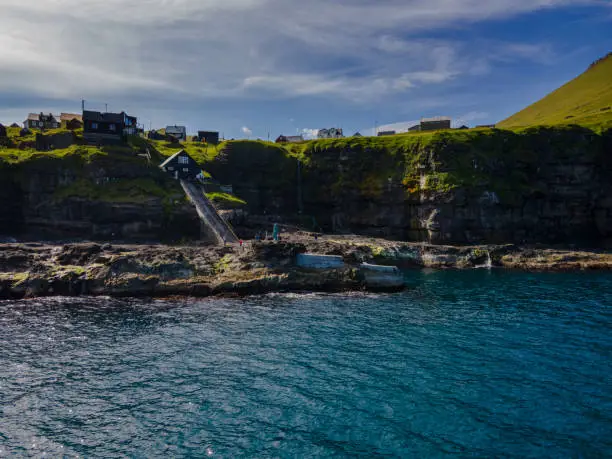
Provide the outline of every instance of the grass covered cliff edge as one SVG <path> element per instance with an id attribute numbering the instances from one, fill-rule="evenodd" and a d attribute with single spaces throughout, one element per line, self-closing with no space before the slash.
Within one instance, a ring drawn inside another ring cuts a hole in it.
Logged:
<path id="1" fill-rule="evenodd" d="M 192 142 L 177 144 L 133 138 L 123 147 L 96 148 L 84 145 L 76 132 L 74 145 L 67 149 L 38 152 L 11 139 L 13 145 L 0 147 L 0 200 L 7 210 L 0 219 L 0 232 L 18 238 L 21 233 L 42 231 L 61 236 L 111 240 L 115 239 L 178 240 L 198 239 L 197 217 L 175 182 L 156 168 L 163 158 L 183 148 L 197 160 L 209 177 L 233 188 L 232 196 L 213 190 L 210 196 L 219 204 L 246 209 L 250 215 L 276 215 L 281 222 L 302 225 L 305 229 L 339 233 L 350 232 L 370 236 L 439 243 L 494 243 L 509 242 L 574 243 L 604 246 L 612 239 L 611 165 L 612 131 L 574 126 L 556 126 L 514 130 L 488 129 L 455 130 L 392 136 L 319 140 L 286 146 L 256 141 L 229 141 L 215 147 Z M 142 155 L 149 150 L 151 161 Z"/>

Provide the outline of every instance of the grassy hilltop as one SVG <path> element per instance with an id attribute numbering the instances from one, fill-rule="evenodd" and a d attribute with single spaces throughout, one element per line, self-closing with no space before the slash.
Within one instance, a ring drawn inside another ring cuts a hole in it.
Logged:
<path id="1" fill-rule="evenodd" d="M 532 105 L 501 122 L 497 126 L 504 129 L 540 125 L 578 124 L 591 127 L 608 128 L 612 127 L 612 52 L 592 65 L 589 69 L 579 76 Z"/>

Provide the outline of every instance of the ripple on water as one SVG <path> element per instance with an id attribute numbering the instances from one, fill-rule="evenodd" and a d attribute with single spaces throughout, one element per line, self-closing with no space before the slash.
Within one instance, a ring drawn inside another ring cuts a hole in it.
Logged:
<path id="1" fill-rule="evenodd" d="M 450 455 L 536 457 L 604 457 L 612 450 L 612 335 L 612 276 L 605 274 L 535 274 L 477 270 L 469 272 L 417 272 L 407 275 L 413 290 L 397 295 L 274 294 L 244 299 L 120 301 L 108 298 L 82 299 L 55 298 L 0 303 L 0 456 L 97 457 L 231 457 L 392 456 L 425 457 Z"/>

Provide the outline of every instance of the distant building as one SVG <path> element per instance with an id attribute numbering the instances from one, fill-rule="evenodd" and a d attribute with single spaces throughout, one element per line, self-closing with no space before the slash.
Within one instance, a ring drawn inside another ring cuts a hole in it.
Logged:
<path id="1" fill-rule="evenodd" d="M 147 137 L 152 140 L 164 140 L 166 139 L 165 135 L 156 130 L 152 130 L 147 133 Z"/>
<path id="2" fill-rule="evenodd" d="M 56 129 L 60 127 L 60 121 L 55 116 L 50 113 L 48 115 L 42 113 L 38 114 L 30 113 L 27 118 L 24 122 L 24 128 L 31 129 L 42 129 L 40 130 Z"/>
<path id="3" fill-rule="evenodd" d="M 419 124 L 409 127 L 407 131 L 410 132 L 416 132 L 421 130 L 421 126 L 422 125 Z"/>
<path id="4" fill-rule="evenodd" d="M 354 137 L 362 137 L 362 134 L 360 132 L 356 132 L 353 136 Z"/>
<path id="5" fill-rule="evenodd" d="M 4 138 L 7 137 L 7 131 L 5 127 L 0 123 L 0 138 Z"/>
<path id="6" fill-rule="evenodd" d="M 135 135 L 137 132 L 137 118 L 128 115 L 124 112 L 118 113 L 104 113 L 92 111 L 84 111 L 83 114 L 83 136 L 86 141 L 93 144 L 118 143 L 124 141 L 127 135 Z"/>
<path id="7" fill-rule="evenodd" d="M 19 124 L 15 123 L 14 123 L 9 127 L 14 128 L 19 128 L 20 126 Z"/>
<path id="8" fill-rule="evenodd" d="M 305 141 L 302 135 L 296 136 L 286 136 L 282 135 L 277 138 L 275 142 L 278 143 L 297 143 Z"/>
<path id="9" fill-rule="evenodd" d="M 497 126 L 494 124 L 491 124 L 487 125 L 477 125 L 476 128 L 494 128 Z"/>
<path id="10" fill-rule="evenodd" d="M 431 131 L 447 129 L 451 129 L 451 118 L 447 117 L 435 117 L 431 118 L 425 118 L 421 119 L 420 126 L 420 131 Z"/>
<path id="11" fill-rule="evenodd" d="M 343 131 L 341 128 L 330 128 L 328 129 L 320 129 L 318 132 L 317 137 L 320 139 L 341 138 L 344 138 Z"/>
<path id="12" fill-rule="evenodd" d="M 83 127 L 82 116 L 83 115 L 66 113 L 61 113 L 60 118 L 60 122 L 62 126 L 70 130 L 74 130 L 79 129 Z"/>
<path id="13" fill-rule="evenodd" d="M 463 125 L 457 128 L 459 130 L 466 130 L 470 128 L 466 125 Z"/>
<path id="14" fill-rule="evenodd" d="M 209 144 L 216 145 L 219 143 L 219 132 L 213 131 L 198 131 L 198 138 L 200 142 L 205 142 Z"/>
<path id="15" fill-rule="evenodd" d="M 392 130 L 388 131 L 379 131 L 377 135 L 380 136 L 391 136 L 396 134 L 396 131 Z"/>
<path id="16" fill-rule="evenodd" d="M 184 126 L 178 126 L 174 125 L 176 126 L 167 126 L 165 130 L 166 134 L 166 135 L 171 136 L 180 141 L 185 141 L 187 138 L 186 131 L 186 127 Z"/>
<path id="17" fill-rule="evenodd" d="M 185 151 L 181 150 L 164 161 L 159 167 L 166 172 L 178 180 L 193 180 L 197 179 L 201 176 L 202 172 L 200 165 Z"/>

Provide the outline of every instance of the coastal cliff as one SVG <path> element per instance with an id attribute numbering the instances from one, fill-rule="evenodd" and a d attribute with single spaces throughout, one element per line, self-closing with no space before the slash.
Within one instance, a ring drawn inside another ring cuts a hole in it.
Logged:
<path id="1" fill-rule="evenodd" d="M 612 130 L 599 132 L 577 126 L 508 131 L 495 129 L 457 130 L 373 138 L 353 138 L 313 141 L 287 146 L 247 141 L 225 142 L 211 154 L 191 144 L 166 146 L 140 139 L 140 144 L 107 150 L 80 146 L 64 154 L 41 152 L 13 158 L 0 155 L 0 198 L 4 211 L 0 217 L 0 234 L 17 238 L 165 241 L 198 240 L 201 235 L 197 214 L 175 182 L 156 167 L 160 159 L 184 146 L 200 163 L 203 169 L 221 184 L 232 185 L 234 202 L 244 209 L 241 220 L 236 222 L 239 235 L 247 239 L 276 222 L 328 233 L 349 233 L 406 241 L 452 244 L 516 243 L 573 244 L 592 247 L 612 246 Z M 152 160 L 139 156 L 146 147 L 154 153 Z"/>
<path id="2" fill-rule="evenodd" d="M 439 243 L 574 243 L 593 246 L 610 246 L 612 239 L 612 131 L 598 132 L 577 126 L 550 128 L 535 128 L 517 132 L 489 129 L 374 138 L 355 138 L 313 141 L 287 149 L 251 142 L 229 144 L 207 167 L 217 179 L 234 186 L 235 193 L 247 201 L 249 211 L 254 214 L 276 214 L 295 218 L 299 207 L 303 209 L 302 221 L 326 232 L 344 232 L 412 241 Z M 267 173 L 267 181 L 259 179 Z"/>
<path id="3" fill-rule="evenodd" d="M 3 211 L 0 215 L 0 234 L 27 239 L 79 239 L 156 241 L 161 240 L 198 239 L 200 235 L 200 224 L 196 213 L 186 200 L 179 186 L 159 170 L 138 157 L 133 150 L 127 148 L 116 152 L 95 151 L 91 156 L 78 151 L 62 157 L 40 153 L 26 160 L 13 163 L 0 163 L 0 199 Z"/>

